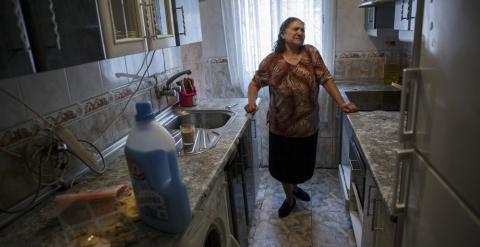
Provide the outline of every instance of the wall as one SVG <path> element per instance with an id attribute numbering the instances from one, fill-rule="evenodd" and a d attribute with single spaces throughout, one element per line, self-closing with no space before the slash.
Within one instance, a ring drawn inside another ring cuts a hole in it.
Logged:
<path id="1" fill-rule="evenodd" d="M 116 117 L 123 108 L 127 100 L 139 83 L 130 79 L 116 77 L 114 73 L 127 73 L 134 74 L 139 70 L 145 54 L 141 53 L 62 69 L 13 78 L 0 80 L 0 87 L 7 90 L 24 101 L 49 120 L 62 125 L 73 131 L 77 138 L 93 142 L 102 150 L 127 134 L 132 126 L 134 119 L 134 102 L 142 100 L 150 100 L 154 105 L 155 110 L 159 110 L 167 106 L 166 97 L 157 98 L 152 90 L 153 80 L 146 81 L 141 85 L 140 90 L 126 109 L 125 113 L 102 135 L 105 129 Z M 8 154 L 8 150 L 20 153 L 27 152 L 33 136 L 44 133 L 41 122 L 29 111 L 22 105 L 0 92 L 0 114 L 2 118 L 0 122 L 0 164 L 0 188 L 0 208 L 6 208 L 35 190 L 37 184 L 36 179 L 29 170 L 38 168 L 26 166 L 26 162 Z M 163 73 L 163 79 L 183 68 L 180 46 L 157 50 L 147 74 Z M 74 166 L 79 162 L 71 161 L 69 165 Z M 80 167 L 69 167 L 70 171 L 75 170 Z M 145 72 L 145 65 L 140 73 Z"/>

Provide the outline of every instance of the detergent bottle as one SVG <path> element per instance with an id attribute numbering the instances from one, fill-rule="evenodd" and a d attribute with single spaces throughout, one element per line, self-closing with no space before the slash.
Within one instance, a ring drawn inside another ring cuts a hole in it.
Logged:
<path id="1" fill-rule="evenodd" d="M 140 102 L 135 105 L 137 113 L 135 117 L 136 123 L 127 140 L 125 152 L 133 188 L 141 220 L 147 224 L 161 231 L 171 233 L 179 233 L 184 231 L 188 226 L 191 221 L 192 216 L 185 184 L 180 176 L 179 171 L 175 145 L 173 138 L 166 129 L 154 120 L 154 115 L 150 102 Z"/>

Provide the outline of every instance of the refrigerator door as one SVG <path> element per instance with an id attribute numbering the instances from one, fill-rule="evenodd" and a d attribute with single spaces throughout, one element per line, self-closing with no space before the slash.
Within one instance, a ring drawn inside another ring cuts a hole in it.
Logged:
<path id="1" fill-rule="evenodd" d="M 421 35 L 417 35 L 414 39 L 421 39 L 420 47 L 414 57 L 418 57 L 418 71 L 410 71 L 418 76 L 405 76 L 414 80 L 405 84 L 411 84 L 411 91 L 416 103 L 410 106 L 409 117 L 413 122 L 413 148 L 423 156 L 431 166 L 446 183 L 465 203 L 467 208 L 471 209 L 478 218 L 480 214 L 480 197 L 478 193 L 480 168 L 478 158 L 478 147 L 477 143 L 480 139 L 480 103 L 478 78 L 479 74 L 478 62 L 480 51 L 478 43 L 480 32 L 478 25 L 480 17 L 477 12 L 480 7 L 480 1 L 458 1 L 439 0 L 435 1 L 419 1 L 419 11 L 423 6 L 423 22 Z"/>
<path id="2" fill-rule="evenodd" d="M 418 153 L 414 152 L 411 159 L 410 168 L 411 174 L 410 179 L 409 194 L 406 212 L 406 216 L 404 220 L 404 230 L 402 246 L 407 247 L 444 247 L 456 246 L 469 247 L 480 246 L 480 226 L 479 219 L 469 210 L 458 196 L 451 189 L 445 182 Z"/>

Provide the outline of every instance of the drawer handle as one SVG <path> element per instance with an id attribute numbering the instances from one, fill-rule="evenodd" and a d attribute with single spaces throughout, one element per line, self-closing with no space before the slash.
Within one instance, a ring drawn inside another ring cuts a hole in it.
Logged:
<path id="1" fill-rule="evenodd" d="M 408 177 L 409 169 L 409 163 L 411 162 L 414 149 L 407 149 L 405 150 L 397 150 L 397 156 L 395 180 L 394 186 L 393 197 L 393 210 L 395 214 L 401 213 L 405 210 L 407 199 L 409 175 Z"/>
<path id="2" fill-rule="evenodd" d="M 417 84 L 419 77 L 421 69 L 417 68 L 408 68 L 403 70 L 402 89 L 400 111 L 400 140 L 411 140 L 414 133 L 414 128 L 417 104 Z"/>

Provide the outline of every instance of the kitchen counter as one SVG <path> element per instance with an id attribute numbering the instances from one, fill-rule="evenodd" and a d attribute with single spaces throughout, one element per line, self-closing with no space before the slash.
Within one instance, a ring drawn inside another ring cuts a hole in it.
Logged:
<path id="1" fill-rule="evenodd" d="M 377 185 L 381 195 L 391 215 L 393 215 L 392 201 L 393 199 L 393 192 L 395 184 L 396 160 L 396 155 L 395 150 L 401 148 L 399 140 L 399 131 L 400 115 L 399 111 L 383 111 L 377 110 L 375 111 L 360 111 L 356 113 L 347 114 L 347 118 L 353 129 L 353 134 L 356 139 L 365 158 L 366 165 L 368 166 Z M 337 85 L 343 97 L 348 98 L 345 93 L 351 91 L 398 91 L 400 90 L 381 82 L 339 82 Z"/>
<path id="2" fill-rule="evenodd" d="M 178 160 L 180 173 L 187 187 L 190 206 L 194 217 L 201 208 L 203 202 L 211 190 L 218 176 L 222 173 L 230 155 L 235 151 L 235 143 L 244 131 L 248 119 L 245 114 L 243 107 L 247 102 L 247 98 L 236 98 L 232 99 L 216 99 L 200 100 L 196 103 L 199 105 L 188 109 L 224 109 L 225 106 L 237 103 L 231 110 L 237 113 L 234 119 L 224 131 L 215 148 L 202 153 L 190 156 L 181 156 Z M 5 246 L 65 246 L 65 241 L 61 227 L 57 219 L 57 212 L 54 206 L 53 197 L 45 200 L 17 220 L 0 231 L 0 245 Z M 130 184 L 130 180 L 127 166 L 122 149 L 116 152 L 107 159 L 108 169 L 102 176 L 87 175 L 79 179 L 77 184 L 67 191 L 69 193 L 99 190 L 121 184 Z M 182 234 L 168 234 L 157 231 L 139 221 L 134 225 L 137 229 L 135 244 L 139 246 L 155 245 L 160 246 L 176 246 L 175 242 L 180 238 Z"/>
<path id="3" fill-rule="evenodd" d="M 354 136 L 358 141 L 361 151 L 366 159 L 365 161 L 370 170 L 382 197 L 391 215 L 393 215 L 392 201 L 395 182 L 396 162 L 396 157 L 395 150 L 401 148 L 398 138 L 400 116 L 399 112 L 383 111 L 373 111 L 369 112 L 360 112 L 348 114 L 348 119 L 353 127 Z"/>

